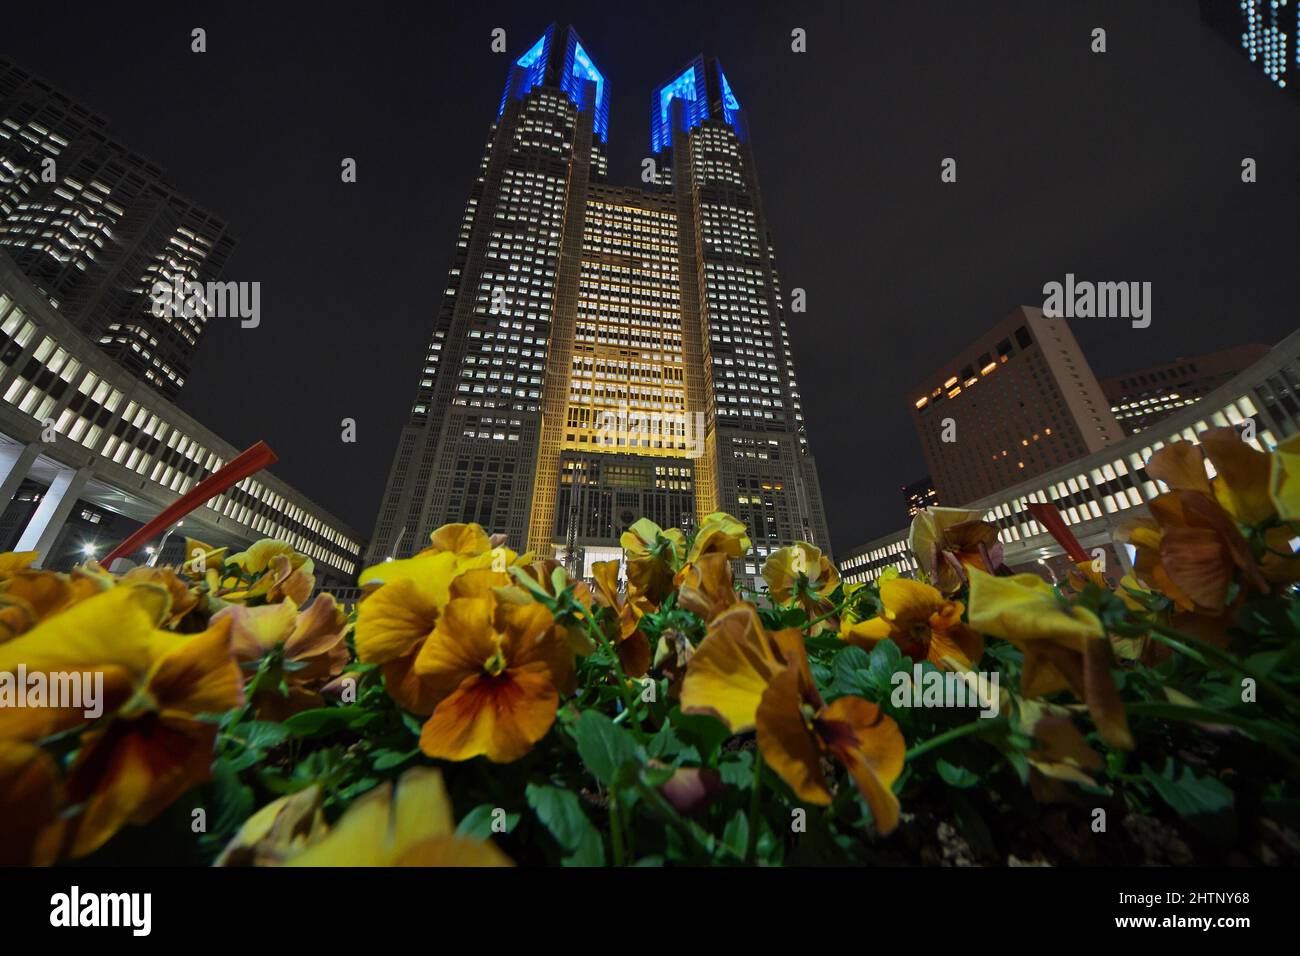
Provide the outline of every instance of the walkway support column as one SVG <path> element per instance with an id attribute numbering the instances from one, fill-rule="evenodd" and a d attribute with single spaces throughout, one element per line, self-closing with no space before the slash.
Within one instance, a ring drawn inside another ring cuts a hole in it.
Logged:
<path id="1" fill-rule="evenodd" d="M 90 477 L 90 469 L 61 468 L 45 493 L 18 541 L 15 551 L 36 551 L 40 554 L 33 565 L 41 567 L 49 555 L 70 513 Z"/>
<path id="2" fill-rule="evenodd" d="M 41 453 L 40 445 L 32 444 L 9 444 L 0 446 L 0 515 L 9 505 L 22 482 L 28 475 L 32 466 Z"/>

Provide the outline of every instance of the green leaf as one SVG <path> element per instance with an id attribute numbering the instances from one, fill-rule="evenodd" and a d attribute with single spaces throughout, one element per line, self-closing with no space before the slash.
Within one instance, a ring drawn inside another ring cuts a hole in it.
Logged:
<path id="1" fill-rule="evenodd" d="M 694 746 L 700 757 L 702 764 L 708 765 L 712 763 L 718 750 L 724 742 L 732 736 L 731 730 L 717 718 L 703 714 L 683 714 L 678 707 L 668 714 L 668 720 L 672 725 L 678 737 L 687 744 Z"/>
<path id="2" fill-rule="evenodd" d="M 605 861 L 604 844 L 600 833 L 592 824 L 583 811 L 578 796 L 572 791 L 551 786 L 543 786 L 529 783 L 526 789 L 527 802 L 539 819 L 568 855 L 563 859 L 564 865 L 583 866 L 602 866 Z"/>
<path id="3" fill-rule="evenodd" d="M 288 732 L 298 736 L 317 736 L 350 728 L 355 729 L 362 726 L 375 716 L 363 708 L 355 706 L 343 706 L 312 709 L 300 712 L 286 719 L 282 725 Z"/>
<path id="4" fill-rule="evenodd" d="M 729 752 L 719 763 L 718 767 L 722 780 L 726 785 L 740 789 L 747 789 L 752 786 L 753 776 L 753 751 L 743 750 Z"/>
<path id="5" fill-rule="evenodd" d="M 281 743 L 290 736 L 290 732 L 281 724 L 269 721 L 253 720 L 238 725 L 231 730 L 231 735 L 242 741 L 248 749 L 263 750 L 271 748 Z"/>
<path id="6" fill-rule="evenodd" d="M 1173 758 L 1168 758 L 1163 769 L 1158 773 L 1145 764 L 1142 769 L 1144 778 L 1149 781 L 1161 798 L 1183 818 L 1218 813 L 1232 807 L 1234 800 L 1233 792 L 1216 777 L 1197 777 L 1189 767 L 1183 766 L 1178 774 Z"/>
<path id="7" fill-rule="evenodd" d="M 412 758 L 419 753 L 418 748 L 403 752 L 392 750 L 382 750 L 375 752 L 372 767 L 375 771 L 382 771 L 399 766 Z"/>
<path id="8" fill-rule="evenodd" d="M 570 728 L 575 739 L 580 758 L 595 778 L 607 787 L 614 786 L 618 780 L 620 771 L 627 763 L 641 763 L 638 747 L 630 734 L 607 717 L 595 711 L 586 711 Z"/>
<path id="9" fill-rule="evenodd" d="M 939 775 L 948 785 L 960 789 L 967 789 L 976 785 L 979 781 L 979 775 L 965 767 L 955 765 L 944 759 L 939 759 L 936 764 Z"/>
<path id="10" fill-rule="evenodd" d="M 227 760 L 218 760 L 213 766 L 211 788 L 213 796 L 213 813 L 205 839 L 209 844 L 226 842 L 254 811 L 254 797 L 252 789 L 241 781 Z"/>
<path id="11" fill-rule="evenodd" d="M 866 696 L 871 690 L 868 682 L 871 660 L 867 652 L 857 646 L 849 646 L 837 653 L 832 666 L 834 689 L 837 694 L 844 695 Z"/>
<path id="12" fill-rule="evenodd" d="M 490 804 L 480 804 L 472 809 L 460 822 L 456 829 L 457 835 L 474 839 L 485 840 L 499 834 L 493 829 L 494 822 L 500 818 L 495 815 L 498 808 Z M 521 816 L 518 812 L 505 812 L 505 833 L 513 832 Z"/>
<path id="13" fill-rule="evenodd" d="M 743 858 L 747 848 L 749 831 L 749 819 L 746 811 L 742 809 L 737 811 L 726 824 L 722 837 L 723 844 L 739 857 Z"/>

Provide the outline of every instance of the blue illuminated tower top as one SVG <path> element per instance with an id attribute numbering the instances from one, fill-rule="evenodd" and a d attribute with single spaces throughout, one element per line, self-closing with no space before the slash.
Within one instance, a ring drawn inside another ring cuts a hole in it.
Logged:
<path id="1" fill-rule="evenodd" d="M 602 143 L 608 142 L 610 89 L 607 80 L 595 64 L 574 27 L 563 29 L 563 43 L 556 43 L 557 26 L 553 23 L 512 66 L 498 114 L 499 119 L 509 98 L 521 99 L 537 85 L 551 85 L 560 88 L 579 109 L 590 107 L 594 112 L 594 131 Z M 584 92 L 589 82 L 595 85 L 591 103 L 584 103 Z"/>
<path id="2" fill-rule="evenodd" d="M 680 104 L 680 128 L 684 131 L 696 128 L 708 119 L 719 119 L 731 126 L 742 141 L 747 140 L 747 132 L 742 109 L 718 60 L 699 55 L 672 79 L 652 91 L 650 121 L 652 150 L 657 153 L 671 146 L 675 102 Z"/>

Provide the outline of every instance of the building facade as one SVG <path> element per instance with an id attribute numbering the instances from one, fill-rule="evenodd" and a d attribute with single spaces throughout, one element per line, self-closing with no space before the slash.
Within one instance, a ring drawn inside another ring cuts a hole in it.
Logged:
<path id="1" fill-rule="evenodd" d="M 123 367 L 170 399 L 182 389 L 208 320 L 207 309 L 155 309 L 153 291 L 158 282 L 171 289 L 192 282 L 206 284 L 218 280 L 234 245 L 223 222 L 173 189 L 163 170 L 113 140 L 107 121 L 8 60 L 0 59 L 0 246 L 63 315 Z"/>
<path id="2" fill-rule="evenodd" d="M 1300 330 L 1289 335 L 1260 359 L 1191 406 L 1178 409 L 1144 433 L 1126 437 L 1083 457 L 963 505 L 978 512 L 997 526 L 1007 566 L 1034 570 L 1057 561 L 1063 550 L 1029 510 L 1029 503 L 1053 504 L 1059 509 L 1063 520 L 1086 550 L 1110 545 L 1114 531 L 1123 519 L 1148 515 L 1147 503 L 1168 489 L 1147 474 L 1145 465 L 1152 453 L 1172 441 L 1197 441 L 1200 433 L 1215 427 L 1240 427 L 1244 439 L 1258 450 L 1267 451 L 1300 432 Z M 845 581 L 856 583 L 875 580 L 890 565 L 910 577 L 918 567 L 908 548 L 908 528 L 902 528 L 846 552 L 838 563 Z M 1112 551 L 1127 573 L 1127 552 L 1121 548 Z"/>
<path id="3" fill-rule="evenodd" d="M 909 519 L 915 517 L 918 512 L 924 508 L 941 505 L 938 494 L 929 475 L 915 482 L 901 487 Z"/>
<path id="4" fill-rule="evenodd" d="M 1146 368 L 1101 381 L 1102 389 L 1119 424 L 1126 434 L 1136 434 L 1183 407 L 1192 404 L 1248 368 L 1268 353 L 1270 347 L 1263 345 L 1243 345 L 1192 358 L 1179 358 L 1170 363 Z"/>
<path id="5" fill-rule="evenodd" d="M 447 285 L 435 318 L 409 421 L 401 433 L 368 557 L 372 561 L 414 553 L 440 523 L 473 520 L 539 553 L 555 554 L 577 569 L 616 555 L 620 532 L 641 516 L 688 530 L 711 511 L 726 510 L 747 521 L 755 544 L 751 566 L 774 548 L 802 539 L 830 547 L 813 460 L 809 451 L 772 241 L 763 211 L 744 114 L 718 62 L 698 57 L 651 94 L 652 165 L 641 189 L 606 182 L 610 87 L 574 29 L 553 26 L 513 64 L 463 217 Z"/>
<path id="6" fill-rule="evenodd" d="M 1038 308 L 1022 306 L 922 381 L 909 396 L 911 412 L 937 494 L 947 503 L 957 507 L 1096 451 L 1124 437 L 1099 384 L 1065 319 L 1045 317 Z"/>
<path id="7" fill-rule="evenodd" d="M 240 452 L 102 353 L 0 249 L 0 534 L 12 550 L 38 550 L 43 566 L 61 569 L 90 556 L 102 555 Z M 349 526 L 275 476 L 264 472 L 244 479 L 187 516 L 178 532 L 152 544 L 169 548 L 160 557 L 171 564 L 180 562 L 186 535 L 238 551 L 262 537 L 279 538 L 313 559 L 319 585 L 334 591 L 353 587 L 365 542 Z M 143 550 L 128 559 L 143 564 L 150 554 Z"/>

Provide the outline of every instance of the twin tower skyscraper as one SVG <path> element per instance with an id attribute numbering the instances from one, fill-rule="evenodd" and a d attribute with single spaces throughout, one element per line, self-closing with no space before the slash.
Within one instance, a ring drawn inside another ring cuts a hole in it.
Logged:
<path id="1" fill-rule="evenodd" d="M 800 539 L 830 548 L 816 470 L 809 450 L 772 240 L 761 201 L 744 113 L 718 61 L 698 57 L 650 96 L 651 155 L 643 167 L 642 188 L 606 183 L 610 86 L 575 30 L 552 25 L 513 65 L 466 205 L 407 425 L 402 430 L 368 555 L 371 563 L 421 550 L 431 530 L 446 522 L 472 521 L 509 536 L 511 546 L 561 558 L 575 574 L 618 554 L 618 535 L 640 516 L 687 530 L 712 511 L 726 510 L 747 522 L 754 545 L 746 570 L 751 574 L 769 551 Z"/>

